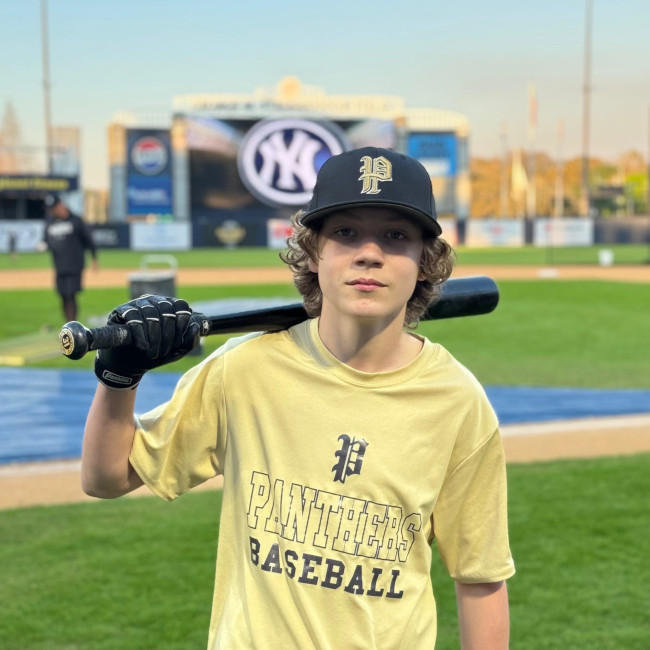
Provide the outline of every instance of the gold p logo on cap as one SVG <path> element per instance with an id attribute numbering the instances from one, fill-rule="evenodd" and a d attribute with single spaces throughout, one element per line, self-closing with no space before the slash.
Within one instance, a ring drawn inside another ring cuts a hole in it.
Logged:
<path id="1" fill-rule="evenodd" d="M 379 182 L 392 181 L 392 165 L 390 161 L 383 156 L 372 158 L 369 156 L 365 156 L 360 159 L 362 163 L 360 170 L 362 173 L 358 180 L 364 181 L 360 194 L 378 194 L 382 189 L 378 187 Z"/>

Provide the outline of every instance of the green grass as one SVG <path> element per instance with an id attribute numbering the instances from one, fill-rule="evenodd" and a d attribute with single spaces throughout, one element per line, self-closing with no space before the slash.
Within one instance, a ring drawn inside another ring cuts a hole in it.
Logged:
<path id="1" fill-rule="evenodd" d="M 538 247 L 528 246 L 512 248 L 501 248 L 495 247 L 482 249 L 462 247 L 457 247 L 458 263 L 464 265 L 478 264 L 483 265 L 540 265 L 544 266 L 568 264 L 599 264 L 599 251 L 605 249 L 612 250 L 614 254 L 614 264 L 643 264 L 650 263 L 650 246 L 634 244 L 618 244 L 577 247 Z"/>
<path id="2" fill-rule="evenodd" d="M 560 386 L 615 388 L 650 388 L 650 346 L 647 339 L 650 328 L 650 285 L 592 281 L 540 281 L 536 282 L 499 281 L 500 303 L 492 314 L 471 318 L 461 318 L 423 323 L 419 329 L 430 338 L 441 342 L 485 384 L 498 385 Z"/>
<path id="3" fill-rule="evenodd" d="M 647 343 L 647 334 L 650 330 L 650 285 L 586 281 L 563 281 L 546 280 L 534 282 L 499 281 L 501 299 L 496 311 L 489 315 L 421 323 L 420 330 L 428 337 L 443 344 L 485 384 L 628 388 L 650 388 L 650 347 Z M 46 323 L 57 331 L 62 324 L 58 300 L 51 290 L 0 292 L 2 305 L 11 305 L 11 317 L 0 320 L 0 339 L 38 330 Z M 191 303 L 195 301 L 242 296 L 283 296 L 299 298 L 292 285 L 224 287 L 184 287 L 178 292 Z M 85 290 L 80 297 L 82 323 L 91 316 L 107 314 L 111 308 L 129 299 L 126 289 Z M 77 363 L 62 357 L 37 364 L 46 367 L 91 368 L 93 354 Z M 196 364 L 198 357 L 192 356 L 159 370 L 182 372 Z M 206 338 L 204 351 L 207 355 L 225 340 L 224 335 Z"/>
<path id="4" fill-rule="evenodd" d="M 40 507 L 0 512 L 0 547 L 2 619 L 0 645 L 4 650 L 120 650 L 124 648 L 170 650 L 187 650 L 205 647 L 209 617 L 221 494 L 217 492 L 196 492 L 169 505 L 152 497 L 62 506 Z M 650 579 L 650 520 L 647 516 L 649 454 L 629 457 L 509 466 L 510 537 L 518 573 L 508 582 L 511 606 L 512 647 L 528 650 L 615 650 L 645 650 L 650 633 L 647 611 L 647 586 Z M 439 650 L 458 649 L 454 588 L 435 553 L 432 571 L 439 612 Z"/>
<path id="5" fill-rule="evenodd" d="M 280 260 L 278 251 L 260 247 L 256 248 L 227 249 L 223 248 L 200 248 L 184 251 L 166 251 L 158 253 L 151 251 L 136 251 L 117 249 L 100 249 L 98 254 L 101 268 L 120 268 L 135 269 L 140 267 L 143 259 L 146 255 L 170 255 L 174 257 L 181 268 L 198 268 L 213 267 L 217 268 L 282 266 L 285 264 Z M 0 256 L 0 270 L 7 269 L 51 268 L 51 259 L 49 253 L 35 253 L 21 253 L 13 264 L 6 255 Z M 166 268 L 166 264 L 157 263 L 151 268 Z"/>
<path id="6" fill-rule="evenodd" d="M 58 296 L 52 290 L 24 290 L 22 291 L 0 291 L 0 303 L 12 306 L 13 318 L 4 318 L 0 320 L 0 341 L 27 333 L 40 331 L 44 326 L 53 330 L 52 337 L 56 338 L 63 322 Z M 281 297 L 294 298 L 299 303 L 300 298 L 294 286 L 289 284 L 276 285 L 230 286 L 211 287 L 207 286 L 183 287 L 179 295 L 191 303 L 209 300 L 252 297 Z M 130 300 L 129 290 L 125 289 L 89 289 L 80 294 L 79 299 L 80 312 L 78 316 L 79 320 L 86 323 L 89 319 L 101 316 L 106 317 L 113 307 Z M 35 364 L 41 367 L 66 368 L 91 368 L 95 354 L 91 353 L 82 359 L 74 362 L 62 356 Z M 166 366 L 158 371 L 184 372 L 197 363 L 197 356 L 189 356 L 170 366 Z M 226 341 L 228 337 L 224 335 L 205 338 L 204 357 Z"/>
<path id="7" fill-rule="evenodd" d="M 513 248 L 503 248 L 497 247 L 481 249 L 458 246 L 457 251 L 459 264 L 466 265 L 481 264 L 536 265 L 585 264 L 599 264 L 598 252 L 604 248 L 614 251 L 614 264 L 642 264 L 650 262 L 650 246 L 639 244 L 618 244 L 580 247 L 549 248 L 528 246 Z M 159 253 L 112 249 L 100 249 L 99 254 L 100 263 L 103 268 L 139 268 L 143 257 L 150 254 L 158 254 L 173 255 L 181 268 L 224 267 L 253 267 L 282 266 L 278 251 L 264 248 L 244 248 L 231 250 L 222 248 L 199 248 L 187 251 L 175 251 Z M 7 255 L 0 255 L 0 270 L 13 269 L 51 268 L 51 260 L 48 253 L 22 253 L 15 262 L 10 261 Z"/>
<path id="8" fill-rule="evenodd" d="M 166 648 L 180 650 L 205 647 L 210 611 L 220 500 L 220 492 L 195 493 L 171 505 L 153 498 L 129 499 L 71 506 L 39 508 L 0 512 L 0 556 L 3 569 L 0 584 L 0 599 L 3 604 L 0 629 L 0 646 L 5 650 L 82 650 Z"/>
<path id="9" fill-rule="evenodd" d="M 511 609 L 511 647 L 529 650 L 587 650 L 645 650 L 650 636 L 650 622 L 647 609 L 648 582 L 650 578 L 650 520 L 647 516 L 647 497 L 650 486 L 648 470 L 650 455 L 628 457 L 509 466 L 509 509 L 511 546 L 517 569 L 516 575 L 508 581 Z M 438 561 L 433 566 L 434 584 L 439 584 L 438 595 L 441 623 L 439 648 L 457 648 L 453 586 Z"/>

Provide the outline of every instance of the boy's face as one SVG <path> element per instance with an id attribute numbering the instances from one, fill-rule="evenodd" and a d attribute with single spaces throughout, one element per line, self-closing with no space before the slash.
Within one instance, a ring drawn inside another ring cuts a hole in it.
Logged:
<path id="1" fill-rule="evenodd" d="M 325 218 L 319 237 L 320 258 L 316 261 L 310 260 L 309 267 L 312 272 L 318 273 L 323 299 L 322 315 L 351 316 L 364 319 L 383 319 L 403 318 L 407 303 L 413 293 L 417 281 L 422 279 L 420 265 L 424 247 L 422 230 L 416 223 L 394 210 L 387 208 L 373 208 L 361 207 L 331 214 Z"/>

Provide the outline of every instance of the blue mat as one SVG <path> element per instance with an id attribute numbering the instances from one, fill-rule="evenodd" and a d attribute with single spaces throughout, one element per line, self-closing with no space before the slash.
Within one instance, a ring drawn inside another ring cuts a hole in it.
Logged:
<path id="1" fill-rule="evenodd" d="M 0 368 L 0 464 L 72 458 L 80 458 L 83 429 L 86 417 L 96 386 L 96 379 L 89 370 L 63 370 L 28 368 Z M 486 387 L 487 392 L 502 424 L 510 424 L 590 417 L 650 413 L 650 390 L 605 390 L 562 388 Z M 143 413 L 169 398 L 181 374 L 175 373 L 148 373 L 137 391 L 136 412 Z"/>

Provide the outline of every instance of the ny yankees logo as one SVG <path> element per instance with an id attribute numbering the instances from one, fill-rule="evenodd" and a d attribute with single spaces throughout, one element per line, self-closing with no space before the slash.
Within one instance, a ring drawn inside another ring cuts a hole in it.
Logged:
<path id="1" fill-rule="evenodd" d="M 382 156 L 375 158 L 369 156 L 365 156 L 360 159 L 363 164 L 360 170 L 362 173 L 358 180 L 363 180 L 363 185 L 360 194 L 377 194 L 382 191 L 378 186 L 379 181 L 392 181 L 392 166 L 391 162 Z"/>
<path id="2" fill-rule="evenodd" d="M 272 206 L 305 205 L 311 198 L 317 173 L 325 160 L 344 151 L 347 141 L 336 125 L 325 122 L 291 118 L 264 120 L 253 126 L 243 138 L 239 148 L 237 162 L 241 180 L 250 192 L 259 200 Z"/>
<path id="3" fill-rule="evenodd" d="M 292 139 L 288 145 L 285 143 L 282 132 L 276 132 L 259 146 L 259 152 L 264 160 L 259 173 L 260 180 L 271 186 L 277 168 L 278 178 L 275 185 L 279 188 L 285 190 L 294 190 L 298 188 L 297 180 L 299 180 L 303 187 L 309 188 L 314 186 L 316 177 L 313 161 L 317 153 L 322 147 L 322 143 L 302 130 L 294 130 Z"/>
<path id="4" fill-rule="evenodd" d="M 332 468 L 335 474 L 334 481 L 345 482 L 346 477 L 354 474 L 360 475 L 361 468 L 368 443 L 363 439 L 357 440 L 343 433 L 337 439 L 342 441 L 342 448 L 334 454 L 339 460 Z"/>

